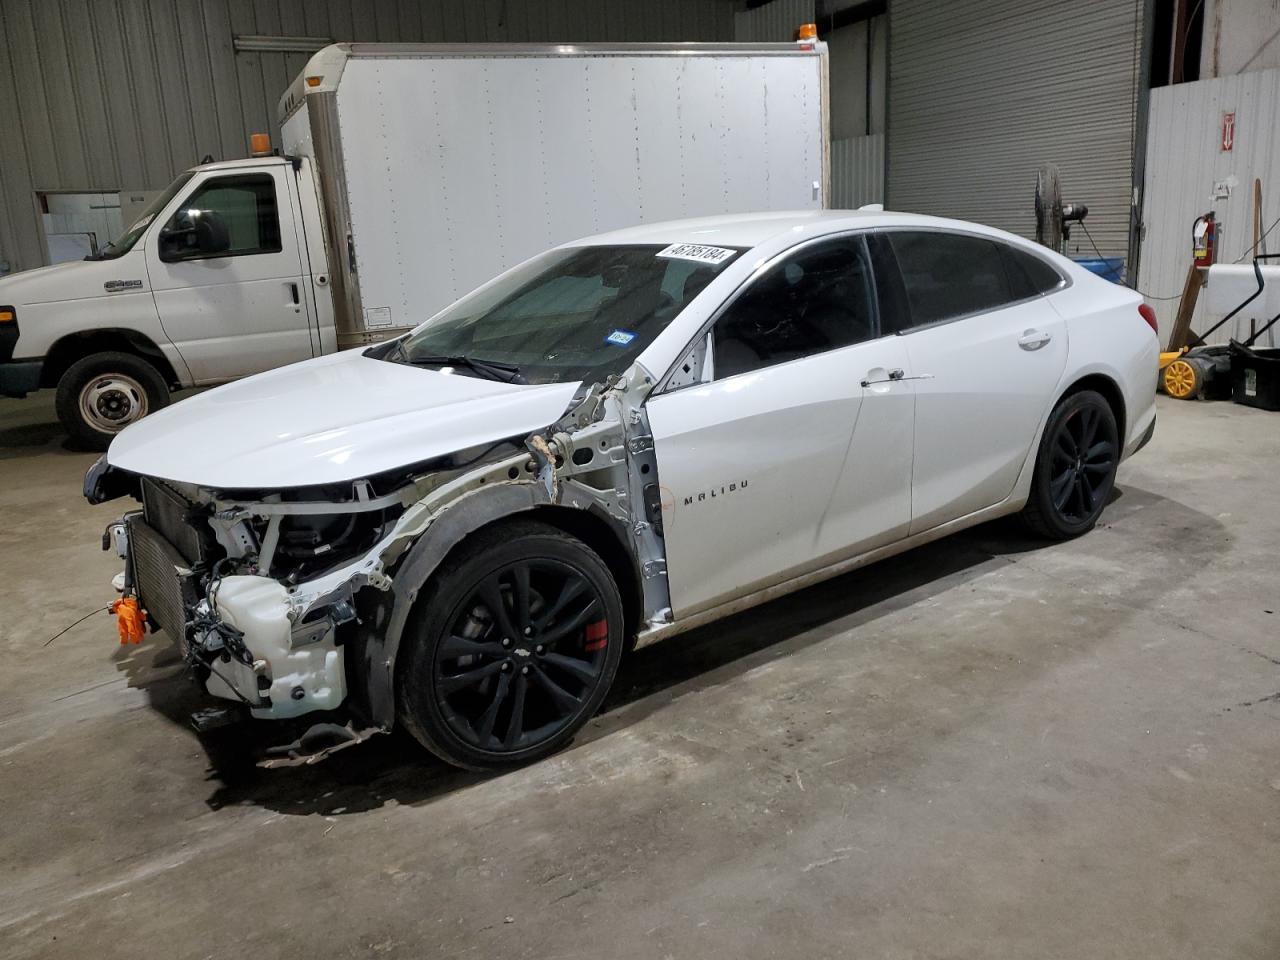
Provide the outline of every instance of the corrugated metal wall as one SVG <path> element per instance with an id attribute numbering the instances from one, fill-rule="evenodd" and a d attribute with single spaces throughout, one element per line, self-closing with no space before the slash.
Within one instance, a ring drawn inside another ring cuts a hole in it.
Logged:
<path id="1" fill-rule="evenodd" d="M 1137 99 L 1139 93 L 1143 0 L 1024 0 L 890 0 L 887 203 L 895 209 L 934 213 L 987 223 L 1026 236 L 1034 236 L 1034 188 L 1036 168 L 1044 160 L 1058 163 L 1067 200 L 1089 205 L 1088 228 L 1105 255 L 1126 256 L 1129 239 Z M 1081 253 L 1093 254 L 1082 231 L 1072 233 L 1082 243 Z"/>
<path id="2" fill-rule="evenodd" d="M 839 209 L 852 209 L 864 204 L 884 202 L 884 134 L 872 134 L 833 140 L 831 146 L 831 176 L 832 186 L 831 207 Z"/>
<path id="3" fill-rule="evenodd" d="M 1280 218 L 1280 68 L 1160 88 L 1151 92 L 1143 214 L 1143 242 L 1138 284 L 1156 310 L 1164 343 L 1179 305 L 1179 298 L 1192 254 L 1191 228 L 1196 217 L 1213 209 L 1219 222 L 1218 262 L 1247 261 L 1253 230 L 1253 180 L 1259 177 L 1263 186 L 1262 231 Z M 1225 343 L 1231 336 L 1241 340 L 1249 335 L 1248 313 L 1207 338 L 1212 343 Z M 1234 144 L 1231 151 L 1221 150 L 1223 114 L 1235 112 Z M 1205 316 L 1203 293 L 1193 317 L 1192 330 L 1205 330 L 1220 318 Z M 1278 224 L 1265 241 L 1267 251 L 1280 252 L 1280 228 Z M 1259 340 L 1260 347 L 1280 344 L 1275 326 Z M 1216 183 L 1230 190 L 1230 196 L 1214 196 Z"/>
<path id="4" fill-rule="evenodd" d="M 309 58 L 305 53 L 235 53 L 232 38 L 245 35 L 300 36 L 372 41 L 604 41 L 729 40 L 734 34 L 734 3 L 730 0 L 290 0 L 0 0 L 0 131 L 0 255 L 15 271 L 43 263 L 34 195 L 36 191 L 103 191 L 159 189 L 177 172 L 209 154 L 220 159 L 245 155 L 248 132 L 275 129 L 276 100 Z"/>
<path id="5" fill-rule="evenodd" d="M 815 22 L 815 0 L 773 0 L 754 9 L 735 12 L 733 19 L 733 36 L 737 42 L 785 42 L 795 40 L 798 27 L 802 24 Z"/>

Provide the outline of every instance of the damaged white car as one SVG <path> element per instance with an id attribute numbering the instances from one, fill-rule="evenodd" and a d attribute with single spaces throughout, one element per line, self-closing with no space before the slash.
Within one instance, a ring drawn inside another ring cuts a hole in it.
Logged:
<path id="1" fill-rule="evenodd" d="M 207 691 L 266 719 L 312 715 L 315 734 L 294 746 L 305 753 L 334 732 L 350 740 L 401 723 L 444 760 L 474 769 L 523 762 L 560 748 L 602 703 L 626 647 L 658 639 L 998 515 L 1022 512 L 1034 530 L 1059 539 L 1089 531 L 1108 500 L 1117 466 L 1153 433 L 1157 343 L 1153 318 L 1136 293 L 1098 278 L 1048 250 L 990 228 L 932 218 L 868 211 L 735 216 L 642 226 L 564 245 L 517 266 L 397 340 L 277 369 L 191 398 L 127 428 L 86 476 L 86 496 L 95 503 L 130 495 L 142 504 L 109 528 L 126 567 L 117 585 L 143 608 L 151 628 L 170 631 Z"/>

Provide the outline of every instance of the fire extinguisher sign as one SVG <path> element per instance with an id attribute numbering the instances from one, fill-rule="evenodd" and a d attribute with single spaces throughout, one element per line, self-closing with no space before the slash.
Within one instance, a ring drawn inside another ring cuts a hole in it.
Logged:
<path id="1" fill-rule="evenodd" d="M 1235 111 L 1231 112 L 1224 112 L 1222 118 L 1221 151 L 1226 152 L 1232 151 L 1234 143 L 1235 127 Z"/>

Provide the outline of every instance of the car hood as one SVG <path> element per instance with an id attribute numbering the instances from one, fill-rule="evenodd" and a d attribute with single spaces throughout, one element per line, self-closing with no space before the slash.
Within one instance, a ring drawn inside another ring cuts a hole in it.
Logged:
<path id="1" fill-rule="evenodd" d="M 20 306 L 108 296 L 104 283 L 113 281 L 136 282 L 137 286 L 124 287 L 125 292 L 136 292 L 150 290 L 145 265 L 140 254 L 135 256 L 136 251 L 116 259 L 97 261 L 75 260 L 23 271 L 0 278 L 0 303 L 18 307 L 21 322 Z"/>
<path id="2" fill-rule="evenodd" d="M 120 432 L 106 454 L 109 465 L 135 473 L 216 488 L 287 488 L 348 481 L 545 428 L 563 415 L 580 384 L 516 385 L 373 359 L 354 349 L 277 369 L 191 397 L 157 412 Z"/>

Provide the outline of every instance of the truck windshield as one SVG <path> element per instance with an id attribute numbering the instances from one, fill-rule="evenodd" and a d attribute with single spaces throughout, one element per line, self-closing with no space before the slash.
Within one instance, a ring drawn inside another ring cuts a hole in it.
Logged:
<path id="1" fill-rule="evenodd" d="M 102 247 L 97 254 L 86 257 L 87 260 L 97 260 L 114 259 L 126 253 L 135 245 L 152 221 L 190 180 L 195 175 L 190 170 L 177 177 L 164 192 L 153 199 L 135 221 L 125 232 Z"/>
<path id="2" fill-rule="evenodd" d="M 466 358 L 470 363 L 454 365 L 455 372 L 476 376 L 493 376 L 498 365 L 517 372 L 520 383 L 546 383 L 601 379 L 625 370 L 707 284 L 740 254 L 741 250 L 678 244 L 667 245 L 590 246 L 553 250 L 505 274 L 453 304 L 407 338 L 387 359 L 425 365 L 444 364 L 448 358 Z"/>

